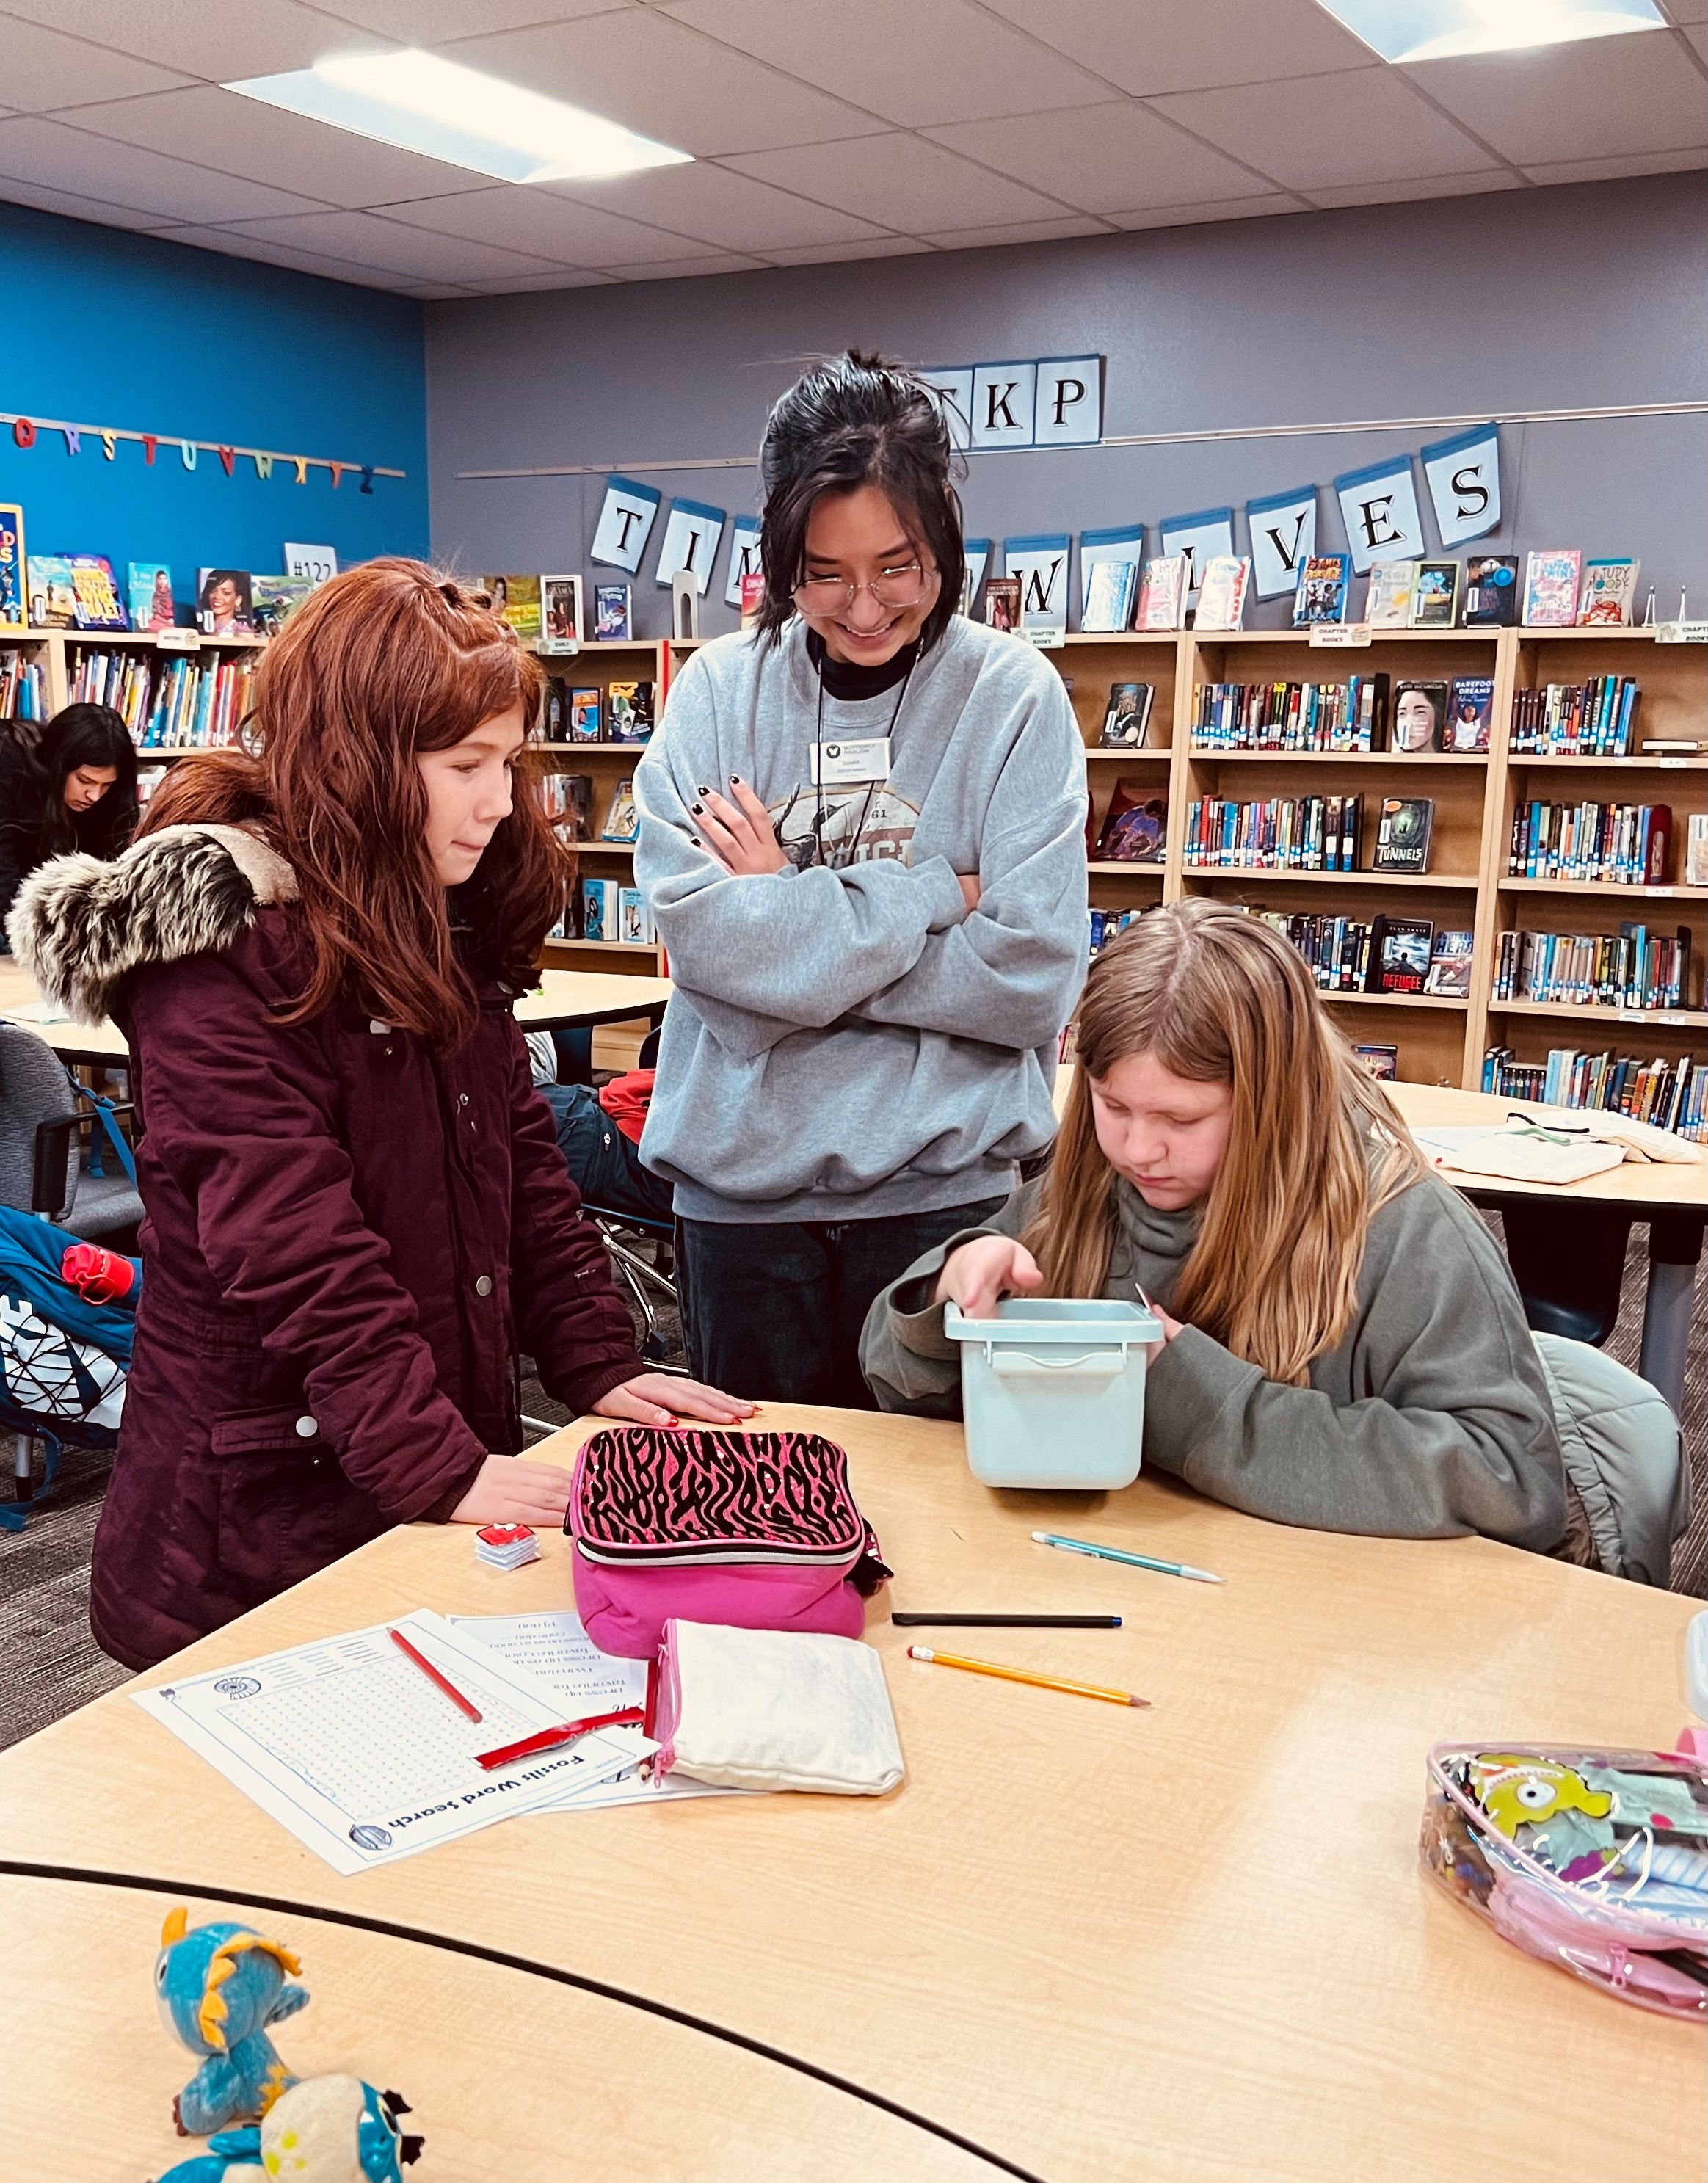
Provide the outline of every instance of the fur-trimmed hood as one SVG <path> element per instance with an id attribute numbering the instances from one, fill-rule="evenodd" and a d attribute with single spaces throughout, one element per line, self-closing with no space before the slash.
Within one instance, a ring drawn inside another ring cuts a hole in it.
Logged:
<path id="1" fill-rule="evenodd" d="M 6 925 L 13 953 L 47 997 L 79 1021 L 95 1024 L 108 1015 L 115 987 L 131 970 L 228 948 L 252 926 L 259 909 L 297 899 L 297 880 L 290 864 L 243 825 L 180 825 L 146 836 L 110 864 L 81 853 L 62 856 L 39 867 L 24 880 Z"/>

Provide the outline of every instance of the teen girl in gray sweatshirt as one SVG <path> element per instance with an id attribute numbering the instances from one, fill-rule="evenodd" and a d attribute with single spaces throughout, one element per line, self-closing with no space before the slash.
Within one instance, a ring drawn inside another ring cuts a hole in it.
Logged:
<path id="1" fill-rule="evenodd" d="M 1083 978 L 1086 919 L 1084 750 L 1060 676 L 1029 646 L 957 614 L 964 566 L 947 429 L 937 402 L 912 372 L 851 354 L 808 372 L 773 410 L 764 446 L 766 603 L 758 630 L 707 644 L 686 665 L 636 775 L 637 866 L 675 981 L 640 1158 L 675 1186 L 687 1348 L 696 1372 L 724 1369 L 752 1397 L 870 1406 L 857 1350 L 868 1303 L 923 1250 L 997 1212 L 1016 1180 L 1016 1164 L 1050 1141 L 1056 1046 Z"/>

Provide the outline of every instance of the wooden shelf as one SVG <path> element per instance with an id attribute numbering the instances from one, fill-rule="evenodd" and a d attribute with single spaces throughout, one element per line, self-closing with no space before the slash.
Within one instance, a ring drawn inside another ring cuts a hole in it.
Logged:
<path id="1" fill-rule="evenodd" d="M 627 753 L 638 758 L 649 747 L 646 742 L 616 742 L 607 741 L 582 740 L 574 742 L 529 742 L 524 745 L 524 755 L 531 753 L 564 753 L 578 755 L 614 753 Z"/>
<path id="2" fill-rule="evenodd" d="M 547 939 L 543 944 L 548 949 L 570 950 L 620 958 L 631 960 L 642 958 L 656 960 L 658 952 L 657 944 L 651 942 L 631 943 L 588 939 L 557 937 Z"/>
<path id="3" fill-rule="evenodd" d="M 1335 871 L 1237 866 L 1216 866 L 1183 864 L 1183 876 L 1187 879 L 1248 880 L 1415 888 L 1444 888 L 1474 890 L 1478 883 L 1476 875 L 1427 874 L 1418 875 L 1370 872 L 1367 870 Z"/>
<path id="4" fill-rule="evenodd" d="M 594 839 L 574 842 L 568 845 L 578 857 L 591 854 L 608 854 L 633 857 L 635 844 L 629 842 L 616 842 Z"/>
<path id="5" fill-rule="evenodd" d="M 271 640 L 256 634 L 211 636 L 185 629 L 178 633 L 182 636 L 195 636 L 196 644 L 159 646 L 156 631 L 102 631 L 70 629 L 46 631 L 29 631 L 19 642 L 37 642 L 56 638 L 69 645 L 104 649 L 113 646 L 137 646 L 156 650 L 164 657 L 194 656 L 199 651 L 227 649 L 243 650 L 263 649 Z M 0 634 L 0 646 L 8 640 Z"/>
<path id="6" fill-rule="evenodd" d="M 1357 671 L 1356 660 L 1367 649 L 1374 650 L 1389 644 L 1439 644 L 1450 647 L 1495 643 L 1505 632 L 1497 628 L 1434 629 L 1373 628 L 1370 647 L 1312 647 L 1310 629 L 1243 629 L 1236 631 L 1187 630 L 1175 633 L 1191 638 L 1199 647 L 1248 644 L 1290 645 L 1306 652 L 1317 651 L 1330 655 L 1350 674 Z M 1328 625 L 1335 627 L 1357 625 Z"/>
<path id="7" fill-rule="evenodd" d="M 1467 997 L 1425 994 L 1378 993 L 1319 990 L 1319 998 L 1329 1005 L 1350 1004 L 1362 1006 L 1398 1007 L 1463 1013 L 1471 1006 Z"/>
<path id="8" fill-rule="evenodd" d="M 1507 761 L 1509 770 L 1538 768 L 1562 769 L 1625 769 L 1645 771 L 1700 769 L 1708 780 L 1708 755 L 1637 756 L 1608 756 L 1510 752 Z"/>
<path id="9" fill-rule="evenodd" d="M 1708 1029 L 1708 1010 L 1674 1009 L 1642 1009 L 1596 1003 L 1574 1003 L 1567 1002 L 1540 1002 L 1528 999 L 1500 1001 L 1491 997 L 1488 1005 L 1490 1014 L 1542 1016 L 1596 1022 L 1615 1022 L 1630 1025 L 1674 1030 Z"/>
<path id="10" fill-rule="evenodd" d="M 1485 768 L 1489 763 L 1488 753 L 1361 752 L 1316 752 L 1223 748 L 1194 743 L 1189 753 L 1194 762 L 1273 762 L 1312 764 L 1400 765 L 1425 769 L 1441 768 Z"/>
<path id="11" fill-rule="evenodd" d="M 1496 883 L 1502 892 L 1519 892 L 1592 896 L 1611 900 L 1637 903 L 1658 900 L 1681 901 L 1708 904 L 1708 888 L 1698 886 L 1629 885 L 1608 881 L 1518 878 L 1503 877 Z"/>
<path id="12" fill-rule="evenodd" d="M 1156 762 L 1167 765 L 1172 762 L 1173 753 L 1169 747 L 1128 749 L 1088 747 L 1085 753 L 1088 761 L 1132 763 Z"/>
<path id="13" fill-rule="evenodd" d="M 1162 862 L 1144 862 L 1128 859 L 1090 860 L 1087 869 L 1092 876 L 1123 876 L 1154 878 L 1160 882 L 1165 878 L 1165 867 Z"/>

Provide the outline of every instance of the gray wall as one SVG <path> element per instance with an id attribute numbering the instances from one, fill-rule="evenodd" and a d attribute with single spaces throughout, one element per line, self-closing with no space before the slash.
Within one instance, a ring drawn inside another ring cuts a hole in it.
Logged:
<path id="1" fill-rule="evenodd" d="M 637 473 L 663 492 L 742 512 L 756 505 L 751 458 L 768 407 L 808 353 L 862 343 L 932 364 L 1097 351 L 1107 356 L 1105 432 L 1120 434 L 1669 402 L 1708 398 L 1702 176 L 1690 174 L 1172 229 L 1055 243 L 429 305 L 426 310 L 432 528 L 435 552 L 469 570 L 591 569 L 585 556 L 603 492 L 600 478 L 459 480 L 459 470 L 563 464 L 633 469 L 649 460 L 744 457 L 742 468 Z M 1503 529 L 1471 551 L 1578 544 L 1589 553 L 1639 553 L 1669 615 L 1688 583 L 1694 614 L 1708 613 L 1708 419 L 1701 416 L 1511 425 L 1502 432 Z M 1438 435 L 1417 431 L 972 456 L 963 489 L 968 535 L 994 536 L 1144 521 L 1317 482 L 1323 551 L 1344 541 L 1331 476 Z M 668 595 L 652 580 L 662 520 L 635 591 L 640 634 L 668 628 Z M 721 601 L 727 535 L 703 625 L 733 625 Z M 1287 603 L 1274 601 L 1253 619 L 1280 620 Z"/>

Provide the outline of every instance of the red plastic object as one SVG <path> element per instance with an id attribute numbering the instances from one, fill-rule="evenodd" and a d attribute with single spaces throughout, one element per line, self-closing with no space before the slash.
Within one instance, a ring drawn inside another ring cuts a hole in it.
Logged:
<path id="1" fill-rule="evenodd" d="M 68 1247 L 62 1258 L 62 1277 L 92 1304 L 109 1303 L 127 1295 L 135 1285 L 136 1268 L 129 1258 L 92 1243 L 84 1242 Z"/>

